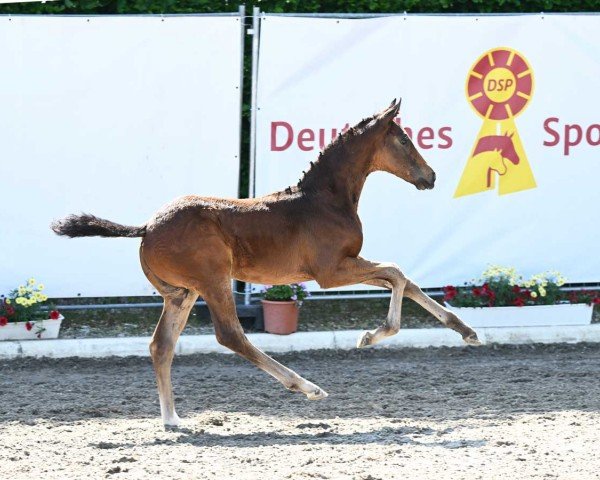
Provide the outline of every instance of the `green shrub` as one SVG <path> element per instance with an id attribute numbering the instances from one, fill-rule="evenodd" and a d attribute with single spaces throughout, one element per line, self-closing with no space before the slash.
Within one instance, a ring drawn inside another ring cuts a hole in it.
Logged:
<path id="1" fill-rule="evenodd" d="M 304 284 L 290 284 L 288 285 L 282 285 L 266 286 L 262 292 L 265 300 L 276 301 L 296 301 L 300 306 L 303 300 L 309 296 L 309 294 Z"/>

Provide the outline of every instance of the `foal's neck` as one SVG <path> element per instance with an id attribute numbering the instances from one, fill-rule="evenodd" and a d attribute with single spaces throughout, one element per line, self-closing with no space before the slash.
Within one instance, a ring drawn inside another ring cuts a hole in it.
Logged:
<path id="1" fill-rule="evenodd" d="M 350 207 L 356 212 L 360 196 L 367 177 L 371 171 L 372 155 L 370 146 L 356 141 L 346 141 L 326 150 L 312 166 L 299 183 L 299 187 L 304 191 L 321 195 L 324 201 L 332 201 L 337 207 Z"/>

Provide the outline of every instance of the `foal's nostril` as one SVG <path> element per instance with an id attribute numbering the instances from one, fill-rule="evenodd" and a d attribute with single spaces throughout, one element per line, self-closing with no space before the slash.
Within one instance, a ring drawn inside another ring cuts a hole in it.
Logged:
<path id="1" fill-rule="evenodd" d="M 432 172 L 432 177 L 431 182 L 432 186 L 435 182 L 436 178 L 436 174 L 433 170 Z"/>

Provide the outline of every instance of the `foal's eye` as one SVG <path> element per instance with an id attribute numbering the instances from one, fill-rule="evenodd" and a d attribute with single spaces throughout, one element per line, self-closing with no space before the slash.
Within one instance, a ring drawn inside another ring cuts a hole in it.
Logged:
<path id="1" fill-rule="evenodd" d="M 400 142 L 403 146 L 404 145 L 408 142 L 408 137 L 403 131 L 400 137 Z"/>

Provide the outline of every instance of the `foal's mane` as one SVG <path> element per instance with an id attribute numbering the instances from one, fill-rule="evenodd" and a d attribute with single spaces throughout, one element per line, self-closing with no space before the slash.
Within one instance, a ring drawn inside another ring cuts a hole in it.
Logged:
<path id="1" fill-rule="evenodd" d="M 370 124 L 376 119 L 377 114 L 362 120 L 354 126 L 340 134 L 328 144 L 320 154 L 315 162 L 311 161 L 309 171 L 303 171 L 303 176 L 298 180 L 297 187 L 301 190 L 306 191 L 314 189 L 320 180 L 330 177 L 332 172 L 336 171 L 339 167 L 339 163 L 344 161 L 345 155 L 348 145 L 368 131 Z M 287 187 L 286 192 L 291 193 L 291 187 Z"/>

